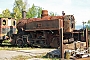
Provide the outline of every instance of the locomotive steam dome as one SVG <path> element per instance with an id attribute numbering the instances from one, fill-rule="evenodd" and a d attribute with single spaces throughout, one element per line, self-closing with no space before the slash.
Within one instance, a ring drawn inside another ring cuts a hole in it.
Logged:
<path id="1" fill-rule="evenodd" d="M 42 10 L 42 11 L 41 17 L 42 15 L 41 19 L 42 18 L 46 16 L 48 16 L 48 11 L 46 10 Z"/>

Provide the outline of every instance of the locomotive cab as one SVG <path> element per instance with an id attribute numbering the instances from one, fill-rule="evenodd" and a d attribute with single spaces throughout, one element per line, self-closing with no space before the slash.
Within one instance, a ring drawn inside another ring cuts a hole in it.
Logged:
<path id="1" fill-rule="evenodd" d="M 9 39 L 12 34 L 15 33 L 16 27 L 16 20 L 11 18 L 2 18 L 4 17 L 0 18 L 0 44 L 1 44 L 3 40 Z"/>

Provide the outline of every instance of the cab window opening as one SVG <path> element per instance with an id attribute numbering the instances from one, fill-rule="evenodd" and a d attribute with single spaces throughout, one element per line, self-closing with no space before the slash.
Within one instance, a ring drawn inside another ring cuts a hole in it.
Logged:
<path id="1" fill-rule="evenodd" d="M 16 22 L 14 20 L 13 23 L 14 27 L 16 24 Z"/>
<path id="2" fill-rule="evenodd" d="M 6 20 L 3 20 L 3 25 L 6 25 Z"/>

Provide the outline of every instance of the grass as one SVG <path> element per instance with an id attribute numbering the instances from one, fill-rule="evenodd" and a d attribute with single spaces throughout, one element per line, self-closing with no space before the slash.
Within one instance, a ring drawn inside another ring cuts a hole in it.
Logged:
<path id="1" fill-rule="evenodd" d="M 19 55 L 18 56 L 12 57 L 11 60 L 27 60 L 31 58 L 32 57 L 27 56 Z"/>
<path id="2" fill-rule="evenodd" d="M 3 43 L 9 43 L 11 41 L 9 40 L 4 40 Z"/>
<path id="3" fill-rule="evenodd" d="M 30 50 L 34 48 L 28 47 L 20 48 L 16 46 L 12 46 L 9 41 L 10 40 L 4 40 L 1 46 L 0 45 L 0 50 Z"/>
<path id="4" fill-rule="evenodd" d="M 13 47 L 9 46 L 11 47 L 6 46 L 2 46 L 1 45 L 0 50 L 10 50 L 14 51 L 21 50 L 29 50 L 36 49 L 40 49 L 42 48 L 37 48 L 25 47 L 21 48 L 17 47 Z"/>
<path id="5" fill-rule="evenodd" d="M 10 40 L 4 40 L 1 46 L 0 45 L 0 50 L 25 50 L 38 49 L 42 49 L 40 48 L 33 48 L 26 46 L 22 48 L 20 48 L 16 46 L 12 46 L 9 41 Z"/>
<path id="6" fill-rule="evenodd" d="M 1 43 L 4 45 L 11 45 L 10 42 L 10 40 L 5 40 Z"/>
<path id="7" fill-rule="evenodd" d="M 24 48 L 12 47 L 0 47 L 0 50 L 13 50 L 11 51 L 16 50 L 29 50 L 33 48 Z"/>
<path id="8" fill-rule="evenodd" d="M 59 60 L 59 58 L 46 58 L 42 56 L 44 55 L 40 56 L 32 57 L 20 55 L 17 56 L 13 57 L 12 56 L 11 60 L 28 60 L 32 58 L 39 58 L 43 60 Z"/>

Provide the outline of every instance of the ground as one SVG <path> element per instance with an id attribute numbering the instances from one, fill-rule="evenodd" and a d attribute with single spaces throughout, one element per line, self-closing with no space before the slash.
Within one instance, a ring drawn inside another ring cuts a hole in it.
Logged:
<path id="1" fill-rule="evenodd" d="M 14 60 L 12 58 L 16 56 L 20 56 L 21 55 L 21 56 L 28 56 L 28 57 L 31 57 L 26 60 L 48 60 L 44 58 L 39 58 L 39 56 L 42 56 L 43 54 L 46 54 L 48 52 L 55 50 L 55 49 L 32 49 L 32 50 L 17 50 L 15 51 L 13 50 L 12 52 L 11 50 L 0 50 L 0 60 Z M 76 59 L 76 60 L 90 60 L 90 57 L 89 58 L 80 58 L 80 59 Z M 18 60 L 18 59 L 15 59 Z M 48 59 L 51 60 L 51 59 Z M 38 56 L 38 57 L 37 56 Z M 31 58 L 32 57 L 32 58 Z M 22 60 L 22 59 L 21 60 Z"/>
<path id="2" fill-rule="evenodd" d="M 90 60 L 90 57 L 86 58 L 82 58 L 76 60 Z"/>
<path id="3" fill-rule="evenodd" d="M 18 50 L 14 51 L 13 49 L 13 51 L 9 50 L 0 50 L 0 60 L 3 60 L 8 59 L 9 60 L 13 57 L 21 55 L 35 58 L 35 57 L 39 56 L 37 57 L 44 55 L 42 54 L 46 54 L 46 53 L 54 50 L 56 49 L 33 49 L 31 50 Z"/>
<path id="4" fill-rule="evenodd" d="M 23 48 L 19 48 L 15 46 L 16 47 L 9 45 L 4 45 L 0 46 L 0 60 L 53 60 L 51 59 L 46 58 L 42 58 L 40 57 L 44 56 L 49 52 L 56 50 L 57 49 L 47 48 L 33 48 L 29 47 L 25 48 L 27 47 Z M 78 60 L 90 60 L 90 56 L 89 58 L 85 58 L 75 59 Z M 58 60 L 60 59 L 52 59 L 54 60 Z M 19 56 L 19 59 L 18 58 Z M 23 57 L 24 57 L 24 58 L 23 59 Z M 24 59 L 25 58 L 27 59 Z"/>

